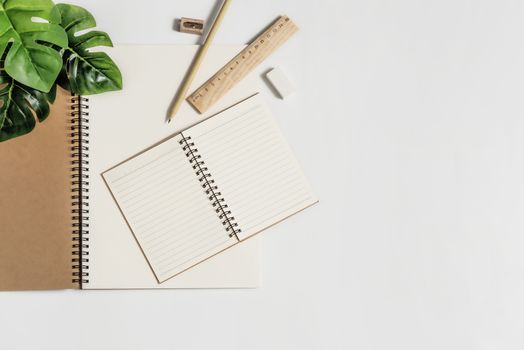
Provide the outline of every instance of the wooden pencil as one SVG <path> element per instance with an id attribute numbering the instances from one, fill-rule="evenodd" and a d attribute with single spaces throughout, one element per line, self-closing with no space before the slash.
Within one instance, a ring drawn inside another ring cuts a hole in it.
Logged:
<path id="1" fill-rule="evenodd" d="M 170 122 L 174 117 L 185 99 L 189 89 L 213 40 L 230 5 L 233 0 L 224 0 L 224 1 L 212 26 L 207 37 L 197 53 L 185 78 L 177 93 L 177 94 L 170 110 L 168 122 Z"/>

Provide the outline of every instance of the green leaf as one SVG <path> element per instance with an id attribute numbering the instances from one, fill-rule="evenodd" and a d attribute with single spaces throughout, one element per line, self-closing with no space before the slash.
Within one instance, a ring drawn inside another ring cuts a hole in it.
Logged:
<path id="1" fill-rule="evenodd" d="M 33 130 L 36 124 L 35 115 L 41 123 L 49 116 L 50 110 L 50 106 L 54 101 L 56 97 L 56 85 L 55 83 L 49 92 L 45 93 L 22 84 L 10 77 L 4 69 L 4 60 L 0 60 L 0 142 L 29 133 Z"/>
<path id="2" fill-rule="evenodd" d="M 89 95 L 122 89 L 122 76 L 117 66 L 106 53 L 89 51 L 95 47 L 104 46 L 113 47 L 112 42 L 107 33 L 99 31 L 92 31 L 76 36 L 79 31 L 83 31 L 94 28 L 96 24 L 94 17 L 86 10 L 78 6 L 66 4 L 58 4 L 57 7 L 61 14 L 62 19 L 61 24 L 65 30 L 68 36 L 69 44 L 65 51 L 63 56 L 64 64 L 58 80 L 59 85 L 77 95 Z"/>
<path id="3" fill-rule="evenodd" d="M 5 71 L 15 80 L 32 88 L 47 92 L 54 86 L 57 77 L 62 67 L 62 59 L 60 54 L 53 46 L 63 48 L 67 46 L 67 36 L 63 28 L 59 26 L 60 14 L 51 0 L 0 0 L 0 56 L 7 52 L 5 60 Z"/>

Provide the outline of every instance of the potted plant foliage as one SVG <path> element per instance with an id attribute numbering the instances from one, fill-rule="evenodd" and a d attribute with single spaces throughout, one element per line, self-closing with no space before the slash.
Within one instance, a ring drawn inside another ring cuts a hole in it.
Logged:
<path id="1" fill-rule="evenodd" d="M 92 95 L 122 89 L 122 76 L 117 66 L 106 53 L 94 51 L 93 47 L 112 46 L 112 42 L 107 33 L 95 30 L 96 22 L 93 16 L 86 10 L 77 6 L 66 4 L 55 4 L 50 0 L 0 0 L 0 142 L 29 133 L 35 128 L 36 120 L 43 122 L 49 115 L 51 106 L 55 100 L 57 85 L 76 95 Z"/>

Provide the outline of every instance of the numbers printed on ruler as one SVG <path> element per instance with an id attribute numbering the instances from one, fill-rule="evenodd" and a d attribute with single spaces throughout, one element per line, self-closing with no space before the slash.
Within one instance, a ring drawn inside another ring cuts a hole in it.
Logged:
<path id="1" fill-rule="evenodd" d="M 276 21 L 261 35 L 220 70 L 190 96 L 188 98 L 189 103 L 193 105 L 200 113 L 204 112 L 241 80 L 259 64 L 264 60 L 298 30 L 295 24 L 286 16 L 282 16 Z"/>

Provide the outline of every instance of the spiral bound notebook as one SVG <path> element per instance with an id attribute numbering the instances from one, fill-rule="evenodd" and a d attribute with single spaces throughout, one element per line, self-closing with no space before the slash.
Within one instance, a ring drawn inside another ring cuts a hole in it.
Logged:
<path id="1" fill-rule="evenodd" d="M 284 219 L 312 205 L 318 201 L 310 186 L 261 97 L 257 94 L 207 120 L 187 129 L 165 142 L 144 152 L 103 174 L 105 179 L 160 284 L 193 266 L 227 249 Z"/>
<path id="2" fill-rule="evenodd" d="M 119 46 L 110 52 L 119 64 L 125 78 L 125 90 L 88 98 L 72 96 L 60 88 L 50 116 L 29 134 L 0 144 L 0 259 L 0 290 L 88 289 L 151 288 L 231 288 L 256 287 L 258 283 L 257 254 L 256 242 L 233 249 L 198 266 L 161 285 L 154 278 L 129 228 L 119 212 L 100 174 L 124 155 L 130 156 L 146 146 L 150 146 L 194 122 L 198 115 L 186 107 L 175 125 L 166 128 L 163 108 L 183 76 L 186 67 L 197 50 L 197 46 Z M 202 82 L 207 75 L 240 50 L 238 46 L 212 48 L 195 84 Z M 256 76 L 252 76 L 240 87 L 229 94 L 224 100 L 226 106 L 238 102 L 257 89 Z M 136 105 L 137 96 L 146 101 L 142 107 Z M 142 114 L 141 108 L 145 108 L 151 115 Z M 124 127 L 131 121 L 134 128 Z M 150 86 L 156 86 L 160 91 L 151 90 Z"/>

